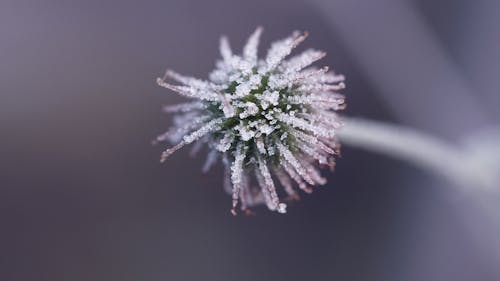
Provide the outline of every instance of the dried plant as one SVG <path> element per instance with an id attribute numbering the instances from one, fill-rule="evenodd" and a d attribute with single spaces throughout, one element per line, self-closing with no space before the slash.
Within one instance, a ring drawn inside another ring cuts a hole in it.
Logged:
<path id="1" fill-rule="evenodd" d="M 291 36 L 272 43 L 264 59 L 258 59 L 257 52 L 262 28 L 258 27 L 249 38 L 241 55 L 233 54 L 226 36 L 220 39 L 220 51 L 222 58 L 216 64 L 216 68 L 210 75 L 207 81 L 181 75 L 169 69 L 163 78 L 156 79 L 158 84 L 190 99 L 187 103 L 166 106 L 163 111 L 174 114 L 174 125 L 165 133 L 157 137 L 156 142 L 169 141 L 174 145 L 162 153 L 161 161 L 183 146 L 195 142 L 208 145 L 210 150 L 203 170 L 208 170 L 220 157 L 225 166 L 226 189 L 232 194 L 232 213 L 237 214 L 238 201 L 242 210 L 264 202 L 270 210 L 286 213 L 286 205 L 280 198 L 281 190 L 277 188 L 277 182 L 290 199 L 298 198 L 298 193 L 294 186 L 307 193 L 312 191 L 311 187 L 327 183 L 319 172 L 320 165 L 333 168 L 335 155 L 339 148 L 336 138 L 337 129 L 343 124 L 335 112 L 344 108 L 344 97 L 336 92 L 344 88 L 344 77 L 329 71 L 328 67 L 318 68 L 310 66 L 325 56 L 324 52 L 312 49 L 287 59 L 293 49 L 307 37 L 307 33 L 294 32 Z M 167 82 L 167 77 L 181 84 L 174 85 Z"/>
<path id="2" fill-rule="evenodd" d="M 264 59 L 258 59 L 257 52 L 262 28 L 258 27 L 249 38 L 241 55 L 233 54 L 226 36 L 220 39 L 221 58 L 207 81 L 181 75 L 169 69 L 163 78 L 156 79 L 159 85 L 189 98 L 189 102 L 164 107 L 165 112 L 174 114 L 174 124 L 167 132 L 157 137 L 155 142 L 169 141 L 173 146 L 162 153 L 161 162 L 184 145 L 196 142 L 192 150 L 197 151 L 205 144 L 211 149 L 202 170 L 207 171 L 220 157 L 225 167 L 225 189 L 232 194 L 232 213 L 237 214 L 238 202 L 241 210 L 248 211 L 250 207 L 265 203 L 270 210 L 285 214 L 287 205 L 280 199 L 282 193 L 286 194 L 288 199 L 295 199 L 299 197 L 297 188 L 307 193 L 312 192 L 312 187 L 325 184 L 327 180 L 319 173 L 322 166 L 333 168 L 339 148 L 338 139 L 347 144 L 397 157 L 409 161 L 445 176 L 461 186 L 485 187 L 496 190 L 500 185 L 500 153 L 498 147 L 500 134 L 479 134 L 464 145 L 451 144 L 416 130 L 369 120 L 345 118 L 346 126 L 335 112 L 345 107 L 343 96 L 337 92 L 345 87 L 343 76 L 330 71 L 327 67 L 319 68 L 310 66 L 325 56 L 324 52 L 311 49 L 287 59 L 293 49 L 307 37 L 307 33 L 294 32 L 291 36 L 273 43 Z M 174 85 L 167 82 L 167 77 L 181 84 Z"/>

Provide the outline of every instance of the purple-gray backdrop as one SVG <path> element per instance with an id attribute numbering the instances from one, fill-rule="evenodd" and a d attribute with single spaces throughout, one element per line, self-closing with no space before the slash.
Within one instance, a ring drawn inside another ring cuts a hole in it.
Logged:
<path id="1" fill-rule="evenodd" d="M 291 207 L 284 217 L 258 208 L 256 217 L 230 216 L 230 197 L 223 192 L 220 166 L 205 176 L 199 171 L 204 157 L 190 158 L 185 150 L 159 165 L 161 146 L 151 147 L 150 140 L 169 126 L 170 118 L 161 114 L 160 106 L 182 100 L 173 93 L 157 87 L 154 81 L 167 68 L 205 78 L 217 55 L 218 36 L 226 33 L 237 50 L 257 25 L 265 26 L 263 45 L 296 29 L 307 30 L 311 35 L 303 45 L 328 51 L 328 57 L 321 62 L 347 75 L 348 115 L 408 124 L 452 140 L 475 128 L 500 121 L 497 77 L 500 70 L 500 1 L 403 0 L 229 1 L 96 1 L 27 1 L 1 0 L 0 7 L 0 281 L 116 280 L 121 281 L 210 280 L 332 280 L 395 281 L 404 280 L 441 281 L 500 280 L 499 253 L 488 249 L 480 238 L 488 229 L 485 221 L 472 225 L 475 207 L 447 181 L 399 161 L 345 147 L 334 174 L 329 176 L 329 184 Z M 473 215 L 463 220 L 463 213 Z"/>

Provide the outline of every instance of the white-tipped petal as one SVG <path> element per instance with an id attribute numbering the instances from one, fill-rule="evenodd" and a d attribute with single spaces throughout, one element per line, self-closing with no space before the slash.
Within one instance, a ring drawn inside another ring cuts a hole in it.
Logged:
<path id="1" fill-rule="evenodd" d="M 262 33 L 263 29 L 262 27 L 258 27 L 252 34 L 248 39 L 248 40 L 243 50 L 243 58 L 250 63 L 255 66 L 257 59 L 258 48 L 260 37 Z"/>
<path id="2" fill-rule="evenodd" d="M 243 164 L 246 156 L 246 152 L 243 146 L 243 144 L 239 144 L 235 152 L 234 160 L 231 166 L 231 180 L 233 187 L 232 193 L 233 205 L 233 210 L 236 208 L 240 194 L 241 189 L 241 185 L 243 178 Z"/>
<path id="3" fill-rule="evenodd" d="M 278 149 L 280 153 L 284 158 L 284 160 L 288 162 L 303 179 L 310 184 L 313 185 L 315 184 L 311 177 L 291 151 L 282 144 L 278 142 L 277 145 Z"/>
<path id="4" fill-rule="evenodd" d="M 280 204 L 276 189 L 270 173 L 266 163 L 265 160 L 260 157 L 259 156 L 258 165 L 258 169 L 264 180 L 265 187 L 267 188 L 271 201 L 273 208 L 279 210 L 278 208 Z"/>
<path id="5" fill-rule="evenodd" d="M 307 36 L 307 33 L 301 34 L 298 32 L 294 32 L 291 36 L 281 40 L 273 43 L 268 51 L 265 61 L 266 61 L 268 70 L 272 70 L 281 63 L 284 58 L 289 55 L 294 48 L 303 41 L 304 41 Z"/>
<path id="6" fill-rule="evenodd" d="M 202 172 L 204 173 L 208 172 L 211 168 L 216 162 L 218 158 L 218 154 L 219 155 L 216 150 L 212 150 L 208 153 L 207 158 L 202 168 Z"/>
<path id="7" fill-rule="evenodd" d="M 219 126 L 223 121 L 223 119 L 219 118 L 220 119 L 216 119 L 212 120 L 203 126 L 199 129 L 195 131 L 190 134 L 183 137 L 183 141 L 187 144 L 188 144 L 199 139 L 203 136 L 213 131 L 217 130 Z"/>
<path id="8" fill-rule="evenodd" d="M 231 59 L 233 55 L 232 52 L 229 42 L 228 38 L 226 36 L 222 36 L 220 39 L 220 45 L 219 47 L 220 53 L 224 61 L 228 63 Z"/>
<path id="9" fill-rule="evenodd" d="M 325 52 L 312 49 L 308 49 L 299 55 L 296 56 L 291 58 L 287 61 L 285 62 L 285 66 L 283 67 L 287 70 L 286 71 L 290 73 L 299 71 L 317 61 L 318 60 L 322 59 L 326 54 Z"/>

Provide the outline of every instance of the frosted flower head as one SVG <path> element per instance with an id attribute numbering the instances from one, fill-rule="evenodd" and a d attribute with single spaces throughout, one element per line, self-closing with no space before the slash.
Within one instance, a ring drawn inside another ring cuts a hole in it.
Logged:
<path id="1" fill-rule="evenodd" d="M 174 145 L 162 153 L 161 162 L 184 145 L 196 142 L 193 148 L 195 152 L 203 145 L 208 145 L 210 151 L 203 168 L 206 172 L 220 157 L 225 167 L 225 188 L 232 196 L 232 213 L 236 215 L 238 207 L 242 210 L 263 203 L 271 210 L 286 213 L 286 204 L 279 198 L 284 195 L 292 199 L 298 198 L 298 189 L 310 194 L 313 186 L 325 184 L 327 180 L 318 172 L 321 166 L 334 167 L 334 157 L 339 147 L 335 138 L 336 130 L 343 124 L 335 112 L 344 108 L 344 97 L 336 92 L 344 88 L 344 77 L 329 71 L 327 67 L 319 68 L 310 65 L 325 56 L 324 52 L 312 49 L 287 59 L 293 49 L 307 37 L 306 33 L 295 32 L 290 36 L 273 43 L 263 59 L 258 59 L 257 52 L 262 28 L 258 27 L 249 38 L 241 55 L 234 54 L 226 37 L 220 39 L 221 59 L 217 61 L 215 70 L 209 75 L 209 81 L 183 76 L 169 69 L 163 78 L 156 79 L 158 84 L 188 98 L 189 102 L 164 107 L 164 111 L 174 114 L 173 126 L 165 133 L 157 137 L 156 142 L 168 141 Z M 176 85 L 168 83 L 167 78 L 176 81 Z"/>

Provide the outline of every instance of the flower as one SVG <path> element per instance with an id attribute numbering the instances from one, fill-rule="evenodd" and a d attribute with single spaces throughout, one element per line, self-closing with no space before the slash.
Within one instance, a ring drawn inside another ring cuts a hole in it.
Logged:
<path id="1" fill-rule="evenodd" d="M 184 145 L 196 142 L 195 151 L 205 144 L 210 148 L 203 170 L 207 171 L 220 157 L 225 167 L 225 188 L 232 196 L 232 213 L 236 215 L 239 202 L 241 210 L 248 211 L 251 206 L 265 203 L 270 210 L 285 214 L 287 205 L 280 200 L 279 193 L 284 193 L 291 199 L 298 199 L 298 193 L 294 186 L 307 193 L 312 191 L 311 186 L 322 185 L 327 182 L 318 169 L 322 166 L 334 167 L 334 157 L 338 152 L 339 146 L 336 140 L 336 130 L 343 125 L 335 111 L 345 108 L 344 97 L 337 92 L 345 87 L 343 76 L 329 71 L 328 67 L 318 68 L 309 66 L 325 56 L 324 52 L 311 49 L 289 59 L 285 59 L 297 45 L 306 39 L 307 33 L 294 32 L 291 36 L 273 43 L 264 59 L 258 59 L 257 52 L 262 28 L 258 27 L 248 39 L 241 55 L 233 54 L 226 36 L 220 39 L 220 51 L 222 58 L 217 61 L 215 70 L 210 74 L 208 81 L 184 76 L 167 69 L 165 76 L 157 79 L 158 85 L 176 92 L 190 99 L 189 102 L 163 107 L 166 113 L 175 113 L 172 128 L 156 138 L 156 142 L 169 141 L 175 145 L 162 153 L 161 162 Z M 174 85 L 166 82 L 167 78 L 177 81 L 181 85 Z M 283 191 L 276 188 L 278 182 Z"/>

